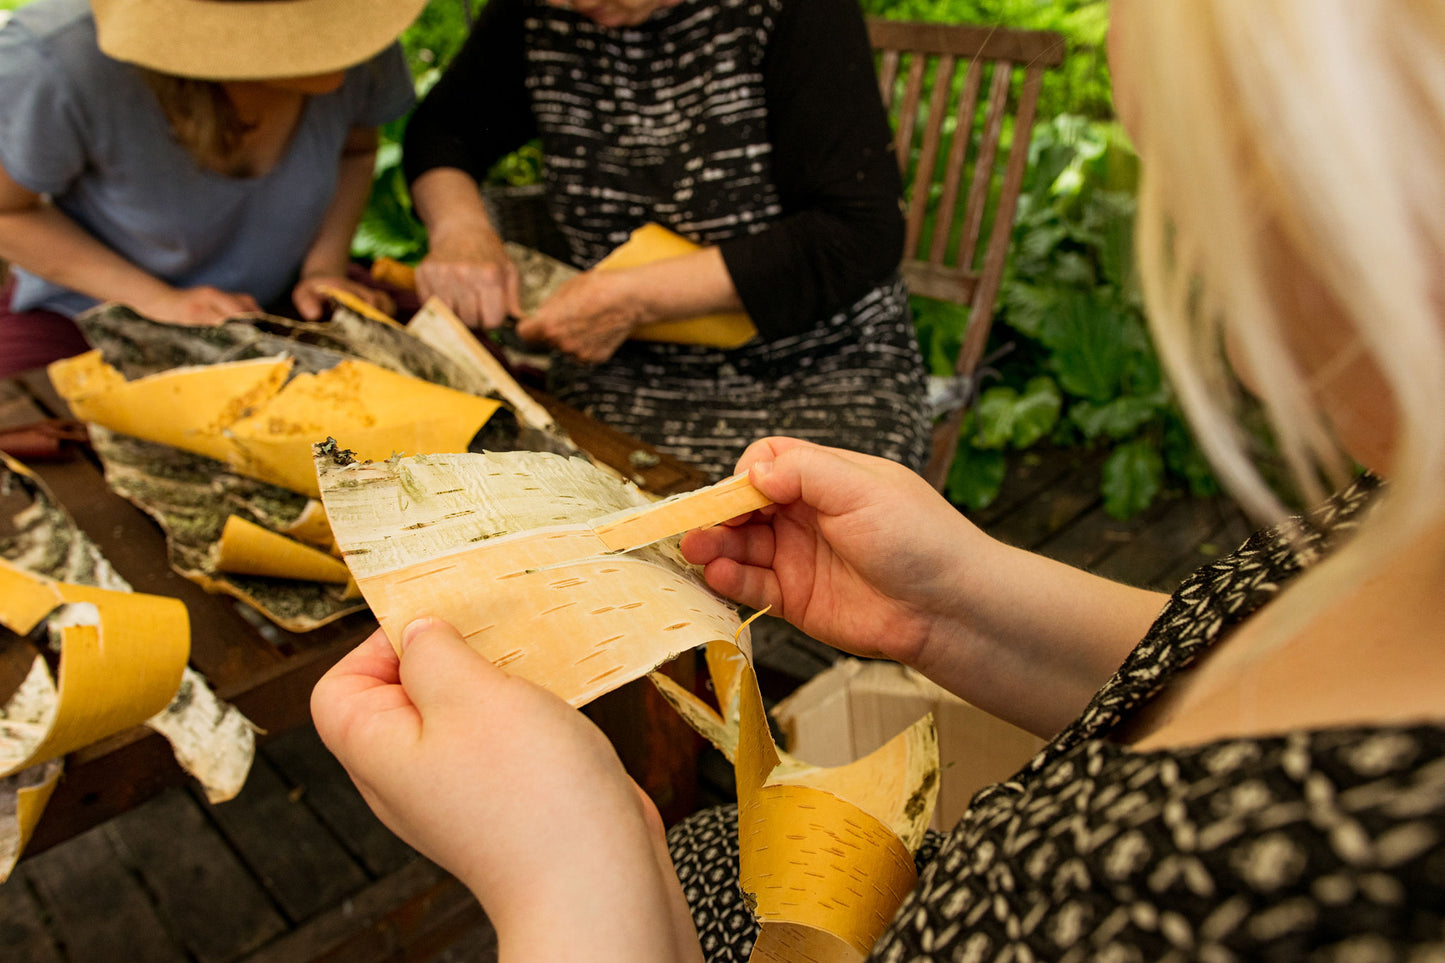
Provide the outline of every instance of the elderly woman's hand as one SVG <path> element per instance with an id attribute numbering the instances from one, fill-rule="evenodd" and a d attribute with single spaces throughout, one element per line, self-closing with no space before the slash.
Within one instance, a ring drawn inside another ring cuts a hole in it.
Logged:
<path id="1" fill-rule="evenodd" d="M 261 311 L 261 307 L 251 295 L 227 291 L 212 286 L 199 286 L 190 288 L 169 288 L 153 299 L 133 301 L 133 306 L 139 313 L 153 320 L 193 326 L 216 326 L 233 317 Z"/>
<path id="2" fill-rule="evenodd" d="M 418 293 L 423 301 L 434 296 L 446 303 L 465 324 L 490 330 L 500 327 L 508 318 L 521 316 L 519 278 L 517 268 L 506 251 L 501 238 L 487 226 L 462 224 L 457 226 L 434 230 L 429 253 L 418 265 L 416 276 Z"/>
<path id="3" fill-rule="evenodd" d="M 581 274 L 565 283 L 533 314 L 519 322 L 516 334 L 525 340 L 547 343 L 583 362 L 600 363 L 610 358 L 637 326 L 657 319 L 656 313 L 633 280 L 639 275 L 635 270 L 598 271 L 592 270 Z"/>
<path id="4" fill-rule="evenodd" d="M 695 959 L 696 936 L 668 857 L 657 810 L 626 774 L 607 739 L 585 716 L 537 686 L 504 673 L 466 645 L 453 626 L 428 618 L 408 626 L 400 660 L 379 630 L 323 677 L 313 692 L 312 711 L 320 737 L 341 761 L 376 814 L 404 840 L 453 873 L 477 895 L 512 955 L 532 959 Z"/>

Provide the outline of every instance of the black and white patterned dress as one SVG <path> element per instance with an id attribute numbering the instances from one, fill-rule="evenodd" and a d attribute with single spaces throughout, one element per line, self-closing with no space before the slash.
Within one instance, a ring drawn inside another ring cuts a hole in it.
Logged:
<path id="1" fill-rule="evenodd" d="M 1202 568 L 1181 586 L 1151 630 L 1077 721 L 1053 740 L 1014 778 L 982 790 L 929 864 L 870 958 L 895 963 L 916 960 L 1018 961 L 1275 960 L 1445 960 L 1445 726 L 1352 726 L 1292 732 L 1275 737 L 1221 739 L 1201 746 L 1136 752 L 1109 740 L 1110 734 L 1197 656 L 1270 598 L 1301 569 L 1301 555 L 1276 533 L 1259 533 L 1234 554 Z M 746 959 L 754 928 L 736 893 L 736 871 L 735 810 L 715 810 L 692 817 L 672 830 L 669 843 L 710 960 Z M 1333 502 L 1308 531 L 1303 557 L 1326 550 L 1333 535 L 1345 531 L 1375 486 L 1367 479 Z"/>
<path id="2" fill-rule="evenodd" d="M 490 0 L 466 45 L 410 121 L 404 150 L 409 179 L 443 165 L 482 175 L 497 157 L 538 135 L 544 149 L 548 204 L 578 266 L 592 266 L 642 224 L 656 222 L 701 244 L 716 244 L 760 337 L 735 350 L 629 341 L 604 365 L 555 362 L 548 379 L 552 392 L 605 421 L 720 476 L 730 473 L 744 446 L 765 434 L 785 434 L 877 454 L 918 468 L 928 453 L 925 371 L 897 267 L 902 249 L 901 186 L 857 0 L 686 0 L 635 27 L 611 29 L 539 0 Z"/>

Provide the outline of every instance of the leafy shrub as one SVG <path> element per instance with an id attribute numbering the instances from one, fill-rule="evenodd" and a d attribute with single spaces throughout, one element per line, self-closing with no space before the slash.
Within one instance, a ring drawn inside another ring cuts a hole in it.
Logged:
<path id="1" fill-rule="evenodd" d="M 991 338 L 990 355 L 1000 360 L 985 374 L 997 382 L 983 388 L 962 429 L 959 454 L 951 468 L 946 493 L 959 505 L 977 509 L 993 501 L 1003 477 L 1006 453 L 1042 443 L 1107 447 L 1100 483 L 1106 511 L 1120 519 L 1142 511 L 1164 490 L 1183 488 L 1195 494 L 1213 493 L 1218 487 L 1185 426 L 1149 338 L 1133 273 L 1132 240 L 1136 160 L 1116 124 L 1065 114 L 1037 124 L 1030 147 L 1030 172 L 1019 202 L 1009 272 L 1003 286 Z M 956 341 L 965 317 L 961 307 L 914 299 L 919 328 L 937 373 Z"/>

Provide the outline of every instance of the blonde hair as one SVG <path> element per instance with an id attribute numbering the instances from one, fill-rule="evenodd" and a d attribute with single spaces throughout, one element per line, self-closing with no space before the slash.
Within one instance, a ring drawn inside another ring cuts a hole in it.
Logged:
<path id="1" fill-rule="evenodd" d="M 1349 475 L 1353 460 L 1340 446 L 1286 337 L 1287 320 L 1270 266 L 1283 250 L 1337 307 L 1365 359 L 1375 366 L 1387 388 L 1396 426 L 1388 491 L 1352 543 L 1285 594 L 1275 634 L 1294 632 L 1333 592 L 1339 593 L 1399 548 L 1445 521 L 1445 156 L 1445 4 L 1437 0 L 1312 0 L 1138 0 L 1115 4 L 1115 52 L 1126 118 L 1134 121 L 1142 163 L 1137 243 L 1144 292 L 1156 343 L 1202 445 L 1230 489 L 1259 516 L 1277 519 L 1284 511 L 1253 461 L 1224 351 L 1225 336 L 1248 370 L 1291 474 L 1311 499 Z"/>
<path id="2" fill-rule="evenodd" d="M 143 80 L 156 96 L 173 134 L 182 147 L 203 167 L 228 176 L 244 176 L 252 173 L 238 158 L 239 149 L 251 126 L 242 120 L 234 104 L 220 82 L 175 76 L 139 67 Z"/>

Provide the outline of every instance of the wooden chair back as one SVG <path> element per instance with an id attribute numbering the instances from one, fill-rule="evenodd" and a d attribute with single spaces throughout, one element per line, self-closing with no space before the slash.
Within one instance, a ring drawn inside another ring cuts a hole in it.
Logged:
<path id="1" fill-rule="evenodd" d="M 870 41 L 877 57 L 880 91 L 895 130 L 895 146 L 905 185 L 907 234 L 902 271 L 912 293 L 957 303 L 968 308 L 969 317 L 954 367 L 956 376 L 941 394 L 957 403 L 944 406 L 934 430 L 933 450 L 924 475 L 941 491 L 954 455 L 963 414 L 974 393 L 973 380 L 983 355 L 1006 260 L 1044 71 L 1063 63 L 1065 40 L 1054 32 L 869 19 Z"/>

